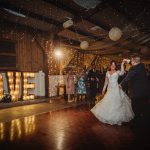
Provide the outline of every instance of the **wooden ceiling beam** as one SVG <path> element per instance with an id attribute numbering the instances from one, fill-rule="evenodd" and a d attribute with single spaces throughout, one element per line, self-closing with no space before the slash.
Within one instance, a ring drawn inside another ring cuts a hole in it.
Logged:
<path id="1" fill-rule="evenodd" d="M 26 9 L 22 7 L 23 8 L 20 8 L 11 4 L 3 3 L 1 5 L 2 8 L 6 8 L 17 12 L 20 13 L 24 14 L 24 15 L 29 17 L 34 18 L 41 21 L 55 25 L 59 25 L 61 23 L 57 21 L 49 17 L 49 18 L 46 17 L 33 12 L 34 11 L 31 12 L 30 10 L 26 10 Z"/>
<path id="2" fill-rule="evenodd" d="M 76 48 L 80 48 L 78 47 L 80 44 L 80 42 L 75 40 L 71 39 L 68 40 L 68 38 L 61 36 L 55 36 L 54 42 L 55 41 L 59 42 L 58 41 L 60 42 L 61 45 L 61 43 L 70 44 L 70 46 Z"/>
<path id="3" fill-rule="evenodd" d="M 22 23 L 22 25 L 15 22 L 14 22 L 7 20 L 1 18 L 0 21 L 0 27 L 2 27 L 2 29 L 8 29 L 11 27 L 9 26 L 14 27 L 18 27 L 16 28 L 20 31 L 24 30 L 22 31 L 26 31 L 26 30 L 32 33 L 35 33 L 36 35 L 36 31 L 37 32 L 41 34 L 45 37 L 48 37 L 48 33 L 47 32 L 42 30 L 43 29 L 36 29 L 30 26 L 24 25 Z"/>
<path id="4" fill-rule="evenodd" d="M 87 36 L 87 37 L 92 39 L 95 40 L 102 40 L 102 37 L 93 35 L 94 34 L 88 33 L 86 32 L 81 30 L 74 27 L 70 27 L 69 30 L 70 30 L 81 35 Z"/>
<path id="5" fill-rule="evenodd" d="M 27 12 L 31 12 L 43 17 L 50 19 L 57 20 L 59 22 L 63 21 L 65 16 L 68 17 L 72 17 L 74 16 L 70 13 L 55 6 L 50 4 L 51 3 L 47 3 L 42 0 L 31 0 L 33 1 L 27 0 L 22 0 L 24 1 L 16 0 L 3 0 L 2 3 L 3 4 L 9 5 L 15 7 L 19 8 L 21 10 L 26 10 Z M 58 12 L 59 10 L 59 14 Z"/>
<path id="6" fill-rule="evenodd" d="M 108 1 L 111 7 L 112 7 L 122 15 L 135 25 L 138 26 L 140 31 L 145 31 L 145 29 L 144 30 L 143 26 L 138 24 L 136 20 L 141 17 L 142 17 L 143 12 L 144 14 L 145 9 L 144 7 L 143 11 L 139 11 L 139 12 L 135 18 L 131 18 L 127 13 L 127 11 L 126 13 L 123 9 L 116 7 L 115 3 L 114 3 L 110 0 Z M 148 9 L 150 9 L 150 2 L 149 1 L 145 1 L 142 3 L 145 3 L 145 7 Z M 150 33 L 149 29 L 148 31 L 147 29 L 146 32 L 149 32 Z"/>
<path id="7" fill-rule="evenodd" d="M 148 38 L 147 38 L 144 40 L 140 42 L 140 44 L 144 44 L 148 42 L 150 42 L 150 37 Z"/>
<path id="8" fill-rule="evenodd" d="M 17 12 L 19 12 L 29 17 L 35 18 L 41 21 L 48 23 L 50 23 L 57 26 L 55 32 L 55 34 L 62 30 L 63 26 L 62 28 L 62 23 L 49 17 L 46 17 L 33 12 L 33 10 L 31 13 L 30 9 L 26 10 L 26 7 L 22 6 L 21 5 L 21 9 L 17 6 L 19 5 L 15 6 L 15 5 L 11 3 L 11 4 L 8 3 L 9 1 L 6 3 L 7 2 L 3 3 L 2 2 L 2 7 L 5 8 L 13 10 Z M 97 37 L 90 33 L 85 32 L 78 29 L 76 29 L 73 27 L 72 27 L 68 30 L 72 30 L 71 31 L 79 33 L 81 35 L 87 36 L 92 39 L 97 40 L 102 39 L 98 37 Z M 77 20 L 77 16 L 76 19 L 74 20 Z"/>
<path id="9" fill-rule="evenodd" d="M 29 16 L 30 17 L 35 18 L 39 20 L 44 22 L 53 24 L 57 26 L 59 28 L 64 30 L 62 26 L 62 22 L 60 22 L 57 20 L 56 20 L 49 15 L 50 16 L 46 16 L 48 15 L 47 13 L 39 12 L 37 9 L 35 10 L 32 10 L 32 13 L 31 10 L 31 6 L 30 9 L 23 5 L 20 5 L 21 9 L 18 7 L 19 5 L 18 3 L 16 7 L 16 3 L 14 6 L 14 3 L 9 0 L 5 0 L 5 3 L 3 5 L 8 8 L 13 8 L 15 10 L 22 12 L 24 14 Z M 76 27 L 70 27 L 69 30 L 84 36 L 88 37 L 93 40 L 99 40 L 103 39 L 100 37 L 99 39 L 98 37 L 93 35 L 94 34 L 90 34 L 87 32 L 85 32 L 75 28 Z M 73 20 L 74 21 L 75 19 L 75 23 L 82 20 L 83 19 L 85 19 L 90 20 L 86 18 L 88 17 L 88 14 L 87 16 L 82 15 L 82 17 L 79 17 L 77 14 L 75 15 L 76 12 L 70 12 L 70 11 L 67 13 L 74 17 Z M 112 44 L 112 45 L 107 43 L 106 41 L 105 44 L 101 47 L 106 48 L 108 48 L 112 46 L 116 48 L 116 49 L 119 48 L 128 48 L 127 44 L 123 46 L 121 44 L 117 43 Z M 59 7 L 58 9 L 57 7 L 58 11 L 66 11 L 66 10 Z M 102 25 L 100 25 L 94 21 L 89 21 L 91 22 L 102 27 Z M 91 14 L 97 13 L 98 9 L 92 13 Z M 66 38 L 66 40 L 71 41 L 70 38 Z M 41 2 L 41 0 L 37 0 L 37 3 Z M 71 43 L 77 43 L 77 42 L 75 39 L 74 42 Z M 104 30 L 109 30 L 108 28 Z M 19 3 L 21 4 L 20 0 Z M 38 14 L 37 15 L 37 10 L 38 12 Z M 62 38 L 61 36 L 60 40 Z M 34 12 L 35 11 L 36 11 L 36 13 Z M 120 42 L 119 40 L 118 42 Z M 51 7 L 51 4 L 50 5 Z M 54 6 L 53 7 L 54 9 Z"/>
<path id="10" fill-rule="evenodd" d="M 91 16 L 98 12 L 99 11 L 99 7 L 102 6 L 102 3 L 98 5 L 100 6 L 95 8 L 97 9 L 91 11 L 89 14 L 91 15 L 89 17 L 88 13 L 89 12 L 87 12 L 79 14 L 79 11 L 76 11 L 71 8 L 68 7 L 64 5 L 64 2 L 59 4 L 58 1 L 56 6 L 56 2 L 53 0 L 42 0 L 45 1 L 58 7 L 61 9 L 62 9 L 72 14 L 73 14 L 74 17 L 72 18 L 75 24 L 76 23 L 77 23 L 83 20 L 84 19 L 96 25 L 101 27 L 102 28 L 107 31 L 109 30 L 108 27 L 103 24 L 98 23 L 91 19 Z M 60 30 L 63 30 L 63 28 L 60 28 Z M 82 11 L 84 12 L 84 10 Z"/>
<path id="11" fill-rule="evenodd" d="M 35 29 L 39 29 L 40 30 L 49 32 L 52 31 L 53 27 L 53 25 L 39 20 L 29 17 L 25 16 L 27 17 L 22 17 L 16 16 L 12 14 L 11 14 L 3 9 L 0 9 L 0 18 L 6 20 L 10 21 L 11 22 L 27 26 L 31 27 Z"/>

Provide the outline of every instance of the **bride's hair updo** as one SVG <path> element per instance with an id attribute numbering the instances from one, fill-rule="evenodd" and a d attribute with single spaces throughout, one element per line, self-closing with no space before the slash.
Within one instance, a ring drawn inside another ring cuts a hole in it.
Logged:
<path id="1" fill-rule="evenodd" d="M 116 61 L 114 60 L 113 59 L 110 63 L 109 72 L 111 70 L 111 66 L 114 62 L 116 68 L 114 69 L 117 70 L 118 70 L 118 66 Z"/>

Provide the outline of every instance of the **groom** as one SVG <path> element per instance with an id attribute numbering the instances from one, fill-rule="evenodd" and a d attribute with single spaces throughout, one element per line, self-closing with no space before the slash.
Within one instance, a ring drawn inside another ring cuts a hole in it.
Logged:
<path id="1" fill-rule="evenodd" d="M 127 75 L 120 84 L 121 87 L 123 87 L 128 84 L 129 86 L 129 94 L 132 100 L 132 107 L 135 114 L 135 118 L 134 120 L 137 124 L 141 119 L 142 118 L 146 121 L 148 121 L 149 115 L 149 102 L 148 102 L 150 98 L 150 85 L 149 80 L 146 74 L 146 71 L 144 66 L 145 65 L 140 62 L 140 58 L 138 55 L 131 57 L 131 62 L 132 66 Z"/>

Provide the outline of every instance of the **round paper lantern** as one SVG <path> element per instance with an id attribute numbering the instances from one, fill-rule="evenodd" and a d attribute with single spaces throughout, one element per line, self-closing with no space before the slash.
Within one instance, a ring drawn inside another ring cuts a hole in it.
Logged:
<path id="1" fill-rule="evenodd" d="M 150 54 L 150 48 L 146 47 L 142 47 L 140 52 L 145 55 Z"/>
<path id="2" fill-rule="evenodd" d="M 122 31 L 117 27 L 113 27 L 109 32 L 109 37 L 112 41 L 116 41 L 120 39 L 122 35 Z"/>
<path id="3" fill-rule="evenodd" d="M 86 41 L 82 41 L 80 44 L 81 49 L 85 49 L 84 50 L 88 48 L 89 47 L 89 43 Z"/>
<path id="4" fill-rule="evenodd" d="M 63 28 L 68 28 L 73 25 L 73 21 L 70 19 L 68 20 L 67 21 L 63 23 Z"/>

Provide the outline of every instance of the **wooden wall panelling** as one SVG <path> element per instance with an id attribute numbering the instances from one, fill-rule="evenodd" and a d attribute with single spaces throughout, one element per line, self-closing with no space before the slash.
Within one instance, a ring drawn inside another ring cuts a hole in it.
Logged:
<path id="1" fill-rule="evenodd" d="M 27 31 L 19 31 L 12 29 L 6 29 L 8 30 L 3 30 L 3 34 L 0 35 L 0 39 L 6 39 L 12 41 L 16 41 L 16 54 L 17 70 L 20 71 L 36 71 L 43 70 L 44 65 L 43 60 L 43 53 L 40 49 L 36 44 L 33 40 L 32 42 L 33 37 L 31 33 Z"/>

